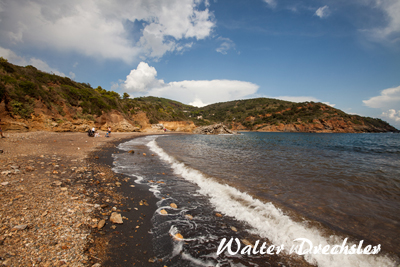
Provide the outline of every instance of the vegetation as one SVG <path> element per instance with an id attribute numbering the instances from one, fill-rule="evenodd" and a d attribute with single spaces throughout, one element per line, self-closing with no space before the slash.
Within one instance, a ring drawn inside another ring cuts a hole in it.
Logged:
<path id="1" fill-rule="evenodd" d="M 108 91 L 99 86 L 94 89 L 89 83 L 79 83 L 67 78 L 43 72 L 32 66 L 20 67 L 12 64 L 0 57 L 0 102 L 5 101 L 6 110 L 12 115 L 27 119 L 31 118 L 36 104 L 40 102 L 49 109 L 61 116 L 65 116 L 65 109 L 72 110 L 74 119 L 86 119 L 93 120 L 105 113 L 112 111 L 117 111 L 124 115 L 128 120 L 134 121 L 134 116 L 141 112 L 145 112 L 151 124 L 161 121 L 192 121 L 198 126 L 221 122 L 229 126 L 236 125 L 241 125 L 250 130 L 256 130 L 266 125 L 318 123 L 332 119 L 350 122 L 355 125 L 364 125 L 376 128 L 388 128 L 392 127 L 382 120 L 346 114 L 342 111 L 322 103 L 307 102 L 297 103 L 275 99 L 263 98 L 240 100 L 214 104 L 198 108 L 165 98 L 151 97 L 130 98 L 128 93 L 119 94 L 113 91 Z"/>

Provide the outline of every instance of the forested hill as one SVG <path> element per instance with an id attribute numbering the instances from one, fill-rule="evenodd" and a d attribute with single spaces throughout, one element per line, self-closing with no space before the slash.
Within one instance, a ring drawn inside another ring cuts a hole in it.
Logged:
<path id="1" fill-rule="evenodd" d="M 89 83 L 78 83 L 66 77 L 62 77 L 41 71 L 32 66 L 21 67 L 12 64 L 0 57 L 0 116 L 3 129 L 8 130 L 82 131 L 93 125 L 100 128 L 104 128 L 109 125 L 120 131 L 138 131 L 157 123 L 178 122 L 185 122 L 187 126 L 179 129 L 188 131 L 197 126 L 221 122 L 236 130 L 328 132 L 398 132 L 395 128 L 382 120 L 347 114 L 339 110 L 324 104 L 311 102 L 297 103 L 275 99 L 261 98 L 218 103 L 199 108 L 164 98 L 148 97 L 131 98 L 125 93 L 121 95 L 115 92 L 105 90 L 99 86 L 94 89 Z"/>

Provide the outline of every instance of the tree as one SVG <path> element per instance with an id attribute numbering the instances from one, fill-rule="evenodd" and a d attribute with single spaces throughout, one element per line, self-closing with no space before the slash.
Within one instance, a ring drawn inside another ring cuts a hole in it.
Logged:
<path id="1" fill-rule="evenodd" d="M 128 99 L 130 96 L 128 93 L 124 92 L 123 95 L 123 99 Z"/>

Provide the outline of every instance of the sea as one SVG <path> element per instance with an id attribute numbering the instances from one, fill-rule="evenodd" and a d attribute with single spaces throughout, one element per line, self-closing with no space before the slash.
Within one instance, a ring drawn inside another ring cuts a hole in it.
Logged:
<path id="1" fill-rule="evenodd" d="M 358 266 L 399 266 L 400 246 L 400 134 L 384 133 L 352 134 L 243 132 L 237 135 L 194 135 L 190 134 L 152 135 L 133 139 L 117 146 L 125 153 L 114 154 L 114 171 L 132 177 L 132 183 L 145 184 L 158 200 L 157 209 L 152 218 L 152 230 L 154 254 L 168 266 Z M 260 247 L 264 242 L 267 248 L 272 247 L 272 253 L 261 253 Z M 359 249 L 351 251 L 352 246 Z M 136 153 L 132 157 L 131 149 Z M 322 253 L 324 247 L 328 248 Z M 176 204 L 176 208 L 170 206 Z"/>

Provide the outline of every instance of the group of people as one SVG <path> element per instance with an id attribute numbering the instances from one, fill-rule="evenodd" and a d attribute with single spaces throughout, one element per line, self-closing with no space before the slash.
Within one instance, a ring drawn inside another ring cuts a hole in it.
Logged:
<path id="1" fill-rule="evenodd" d="M 101 137 L 99 132 L 97 131 L 96 130 L 94 126 L 92 129 L 89 129 L 88 134 L 89 137 Z M 110 137 L 111 133 L 111 128 L 112 127 L 108 126 L 107 132 L 105 136 L 106 137 Z"/>

